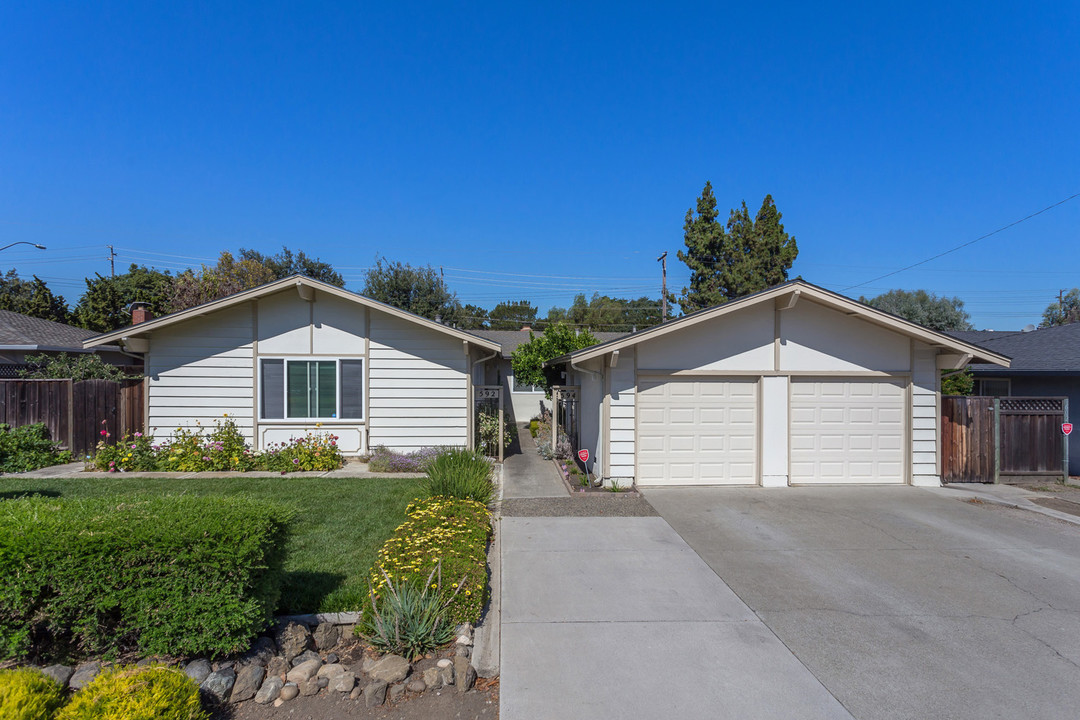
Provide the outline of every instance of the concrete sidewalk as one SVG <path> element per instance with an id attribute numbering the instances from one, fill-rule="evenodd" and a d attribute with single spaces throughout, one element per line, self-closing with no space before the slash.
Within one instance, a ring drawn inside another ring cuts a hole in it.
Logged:
<path id="1" fill-rule="evenodd" d="M 278 472 L 266 470 L 241 472 L 233 471 L 207 472 L 137 472 L 113 473 L 85 470 L 86 465 L 82 460 L 61 465 L 56 465 L 22 473 L 14 473 L 4 476 L 11 478 L 75 478 L 114 477 L 119 474 L 142 477 L 157 478 L 175 478 L 180 479 L 202 477 L 227 478 L 234 477 L 254 477 L 277 476 Z M 325 477 L 361 479 L 401 477 L 408 478 L 417 478 L 424 477 L 424 473 L 381 473 L 368 471 L 368 465 L 355 458 L 347 458 L 343 467 L 330 471 L 311 471 L 289 472 L 285 476 L 293 478 L 321 478 Z"/>
<path id="2" fill-rule="evenodd" d="M 852 718 L 841 705 L 661 517 L 503 517 L 502 522 L 502 656 L 500 716 L 503 720 L 598 718 L 783 718 Z"/>
<path id="3" fill-rule="evenodd" d="M 535 441 L 531 436 L 527 425 L 518 425 L 518 441 L 513 448 L 519 451 L 505 457 L 503 465 L 503 499 L 570 497 L 552 462 L 544 459 L 537 452 Z"/>

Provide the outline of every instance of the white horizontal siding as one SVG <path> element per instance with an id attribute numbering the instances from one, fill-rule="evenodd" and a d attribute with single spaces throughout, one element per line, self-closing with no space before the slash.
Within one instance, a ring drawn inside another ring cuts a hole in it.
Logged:
<path id="1" fill-rule="evenodd" d="M 253 376 L 251 307 L 243 305 L 155 331 L 151 338 L 151 347 L 146 360 L 146 372 L 149 377 L 148 424 L 157 439 L 168 440 L 177 427 L 192 429 L 200 426 L 208 431 L 227 414 L 243 431 L 249 443 L 254 443 L 252 410 Z"/>
<path id="2" fill-rule="evenodd" d="M 609 402 L 609 460 L 608 477 L 633 480 L 635 474 L 635 426 L 636 376 L 634 350 L 624 350 L 616 367 L 610 369 Z"/>
<path id="3" fill-rule="evenodd" d="M 911 463 L 913 484 L 924 485 L 934 485 L 940 482 L 937 466 L 938 462 L 939 424 L 937 401 L 939 375 L 936 364 L 936 351 L 918 342 L 915 347 L 911 400 L 912 404 L 912 432 L 911 445 L 912 459 Z"/>
<path id="4" fill-rule="evenodd" d="M 462 341 L 407 321 L 373 310 L 370 325 L 369 387 L 368 394 L 370 446 L 384 445 L 402 451 L 445 445 L 464 446 L 468 441 L 468 364 Z"/>

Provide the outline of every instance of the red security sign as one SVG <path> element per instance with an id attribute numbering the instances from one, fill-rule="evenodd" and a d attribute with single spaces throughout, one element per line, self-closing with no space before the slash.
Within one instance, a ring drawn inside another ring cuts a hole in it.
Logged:
<path id="1" fill-rule="evenodd" d="M 587 463 L 589 458 L 589 449 L 583 449 L 578 451 L 578 457 L 583 463 Z"/>
<path id="2" fill-rule="evenodd" d="M 1066 436 L 1070 435 L 1073 429 L 1073 423 L 1062 423 L 1061 427 L 1062 431 Z"/>

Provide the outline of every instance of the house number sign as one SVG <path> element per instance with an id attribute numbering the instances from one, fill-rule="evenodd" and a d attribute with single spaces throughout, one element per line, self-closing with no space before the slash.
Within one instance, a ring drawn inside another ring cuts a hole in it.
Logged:
<path id="1" fill-rule="evenodd" d="M 500 389 L 496 388 L 486 388 L 476 390 L 476 399 L 481 400 L 495 400 L 499 399 L 500 393 Z"/>

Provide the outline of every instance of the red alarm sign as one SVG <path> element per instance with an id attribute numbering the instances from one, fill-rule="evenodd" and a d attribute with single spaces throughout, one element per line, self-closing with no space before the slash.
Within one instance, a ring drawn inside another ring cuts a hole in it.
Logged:
<path id="1" fill-rule="evenodd" d="M 578 451 L 578 457 L 583 463 L 587 463 L 589 458 L 589 449 L 582 449 Z"/>
<path id="2" fill-rule="evenodd" d="M 1070 435 L 1073 429 L 1073 423 L 1062 423 L 1061 427 L 1063 432 L 1066 436 Z"/>

